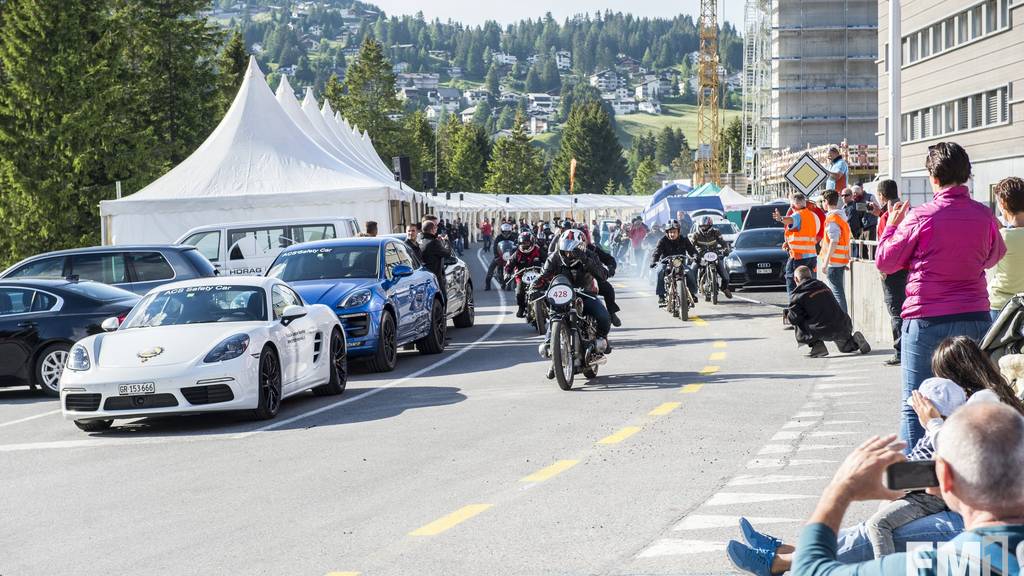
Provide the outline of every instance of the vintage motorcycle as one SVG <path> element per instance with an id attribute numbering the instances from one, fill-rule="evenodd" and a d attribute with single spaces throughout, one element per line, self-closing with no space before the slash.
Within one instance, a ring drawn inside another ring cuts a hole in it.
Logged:
<path id="1" fill-rule="evenodd" d="M 679 317 L 684 321 L 688 321 L 690 308 L 696 303 L 696 299 L 689 289 L 686 276 L 686 258 L 682 255 L 675 255 L 661 259 L 661 265 L 666 266 L 664 278 L 665 284 L 666 310 L 675 317 Z"/>
<path id="2" fill-rule="evenodd" d="M 697 284 L 699 294 L 703 295 L 705 302 L 711 301 L 714 305 L 718 303 L 718 296 L 720 288 L 720 282 L 718 266 L 718 260 L 722 257 L 717 250 L 708 250 L 701 253 L 698 258 L 698 267 Z"/>
<path id="3" fill-rule="evenodd" d="M 550 357 L 554 374 L 561 389 L 570 390 L 573 384 L 574 376 L 581 373 L 588 379 L 597 378 L 598 367 L 606 362 L 606 357 L 597 350 L 597 325 L 595 319 L 583 313 L 583 298 L 595 298 L 581 289 L 574 288 L 568 277 L 561 275 L 554 278 L 548 286 L 544 296 L 547 304 L 549 317 L 550 340 L 548 344 L 542 346 Z"/>

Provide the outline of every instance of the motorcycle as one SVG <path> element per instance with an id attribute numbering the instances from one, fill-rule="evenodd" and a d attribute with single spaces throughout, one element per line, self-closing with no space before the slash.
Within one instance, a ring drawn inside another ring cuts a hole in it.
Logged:
<path id="1" fill-rule="evenodd" d="M 597 351 L 597 325 L 595 320 L 583 313 L 583 298 L 595 298 L 581 289 L 574 288 L 566 276 L 561 275 L 554 278 L 546 290 L 544 297 L 548 306 L 549 316 L 550 343 L 545 349 L 550 355 L 555 376 L 561 389 L 571 390 L 575 374 L 581 373 L 588 379 L 597 378 L 598 367 L 606 362 L 606 357 Z"/>
<path id="2" fill-rule="evenodd" d="M 495 271 L 498 279 L 499 285 L 504 287 L 506 291 L 511 290 L 511 285 L 505 280 L 505 267 L 511 262 L 517 248 L 515 242 L 508 240 L 502 240 L 498 245 L 498 263 Z"/>
<path id="3" fill-rule="evenodd" d="M 540 297 L 528 302 L 526 313 L 526 319 L 527 323 L 533 326 L 540 334 L 544 334 L 546 327 L 546 309 L 544 298 Z M 541 272 L 541 268 L 537 266 L 533 266 L 519 271 L 513 277 L 516 284 L 525 283 L 527 295 L 532 292 L 534 282 L 540 277 Z"/>
<path id="4" fill-rule="evenodd" d="M 664 258 L 660 261 L 662 265 L 668 267 L 664 275 L 666 302 L 666 310 L 674 316 L 686 321 L 689 319 L 689 310 L 696 303 L 696 299 L 689 289 L 686 276 L 686 263 L 684 255 L 676 255 Z"/>
<path id="5" fill-rule="evenodd" d="M 711 301 L 714 305 L 718 303 L 718 295 L 720 288 L 720 283 L 718 265 L 718 261 L 720 257 L 719 253 L 714 250 L 707 250 L 700 254 L 697 282 L 698 292 L 704 296 L 705 302 Z"/>

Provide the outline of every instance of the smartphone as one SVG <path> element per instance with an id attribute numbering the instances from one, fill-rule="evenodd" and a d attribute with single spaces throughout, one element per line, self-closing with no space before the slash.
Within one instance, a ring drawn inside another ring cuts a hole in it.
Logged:
<path id="1" fill-rule="evenodd" d="M 859 202 L 855 204 L 856 211 L 861 212 L 866 212 L 868 211 L 868 207 L 866 202 Z"/>
<path id="2" fill-rule="evenodd" d="M 898 462 L 887 467 L 884 478 L 884 485 L 891 490 L 918 490 L 930 487 L 937 487 L 939 483 L 935 470 L 935 462 L 931 460 Z"/>

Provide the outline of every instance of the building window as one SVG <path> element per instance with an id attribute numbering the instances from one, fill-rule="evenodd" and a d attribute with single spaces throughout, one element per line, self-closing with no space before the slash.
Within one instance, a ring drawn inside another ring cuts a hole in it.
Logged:
<path id="1" fill-rule="evenodd" d="M 949 17 L 942 21 L 912 32 L 903 38 L 903 65 L 910 65 L 929 57 L 990 34 L 996 33 L 1009 27 L 1009 7 L 1011 0 L 984 0 L 979 3 Z"/>
<path id="2" fill-rule="evenodd" d="M 1008 87 L 1004 86 L 991 90 L 934 105 L 903 114 L 901 121 L 904 128 L 903 142 L 909 142 L 976 129 L 1009 123 L 1008 106 Z"/>
<path id="3" fill-rule="evenodd" d="M 883 57 L 883 63 L 885 73 L 889 72 L 889 62 L 890 58 L 889 51 L 889 44 L 885 42 L 884 46 Z"/>
<path id="4" fill-rule="evenodd" d="M 982 33 L 983 9 L 980 5 L 971 9 L 970 13 L 971 35 L 972 40 L 980 37 Z"/>
<path id="5" fill-rule="evenodd" d="M 969 40 L 968 35 L 968 15 L 965 11 L 957 16 L 957 27 L 958 31 L 957 42 L 959 44 L 965 43 Z"/>
<path id="6" fill-rule="evenodd" d="M 949 49 L 953 48 L 955 44 L 956 22 L 955 18 L 949 18 L 943 23 L 944 39 L 944 49 Z"/>
<path id="7" fill-rule="evenodd" d="M 996 0 L 990 0 L 984 5 L 985 19 L 985 33 L 991 33 L 997 30 L 997 21 L 998 11 Z"/>

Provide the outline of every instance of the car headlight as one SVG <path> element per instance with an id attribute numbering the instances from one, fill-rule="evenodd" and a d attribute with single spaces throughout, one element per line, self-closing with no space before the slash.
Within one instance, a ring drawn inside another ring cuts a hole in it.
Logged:
<path id="1" fill-rule="evenodd" d="M 741 270 L 743 267 L 742 263 L 740 259 L 732 256 L 726 258 L 726 264 L 729 269 L 736 270 Z"/>
<path id="2" fill-rule="evenodd" d="M 224 361 L 233 359 L 242 355 L 248 347 L 250 340 L 248 335 L 244 334 L 239 334 L 230 337 L 222 341 L 209 352 L 204 359 L 204 363 L 211 363 Z"/>
<path id="3" fill-rule="evenodd" d="M 352 308 L 364 305 L 370 301 L 372 297 L 371 291 L 366 290 L 360 290 L 349 295 L 340 301 L 339 307 L 344 308 Z"/>
<path id="4" fill-rule="evenodd" d="M 75 371 L 85 371 L 91 369 L 91 364 L 88 353 L 85 347 L 81 345 L 75 345 L 69 353 L 66 363 L 66 367 Z"/>

